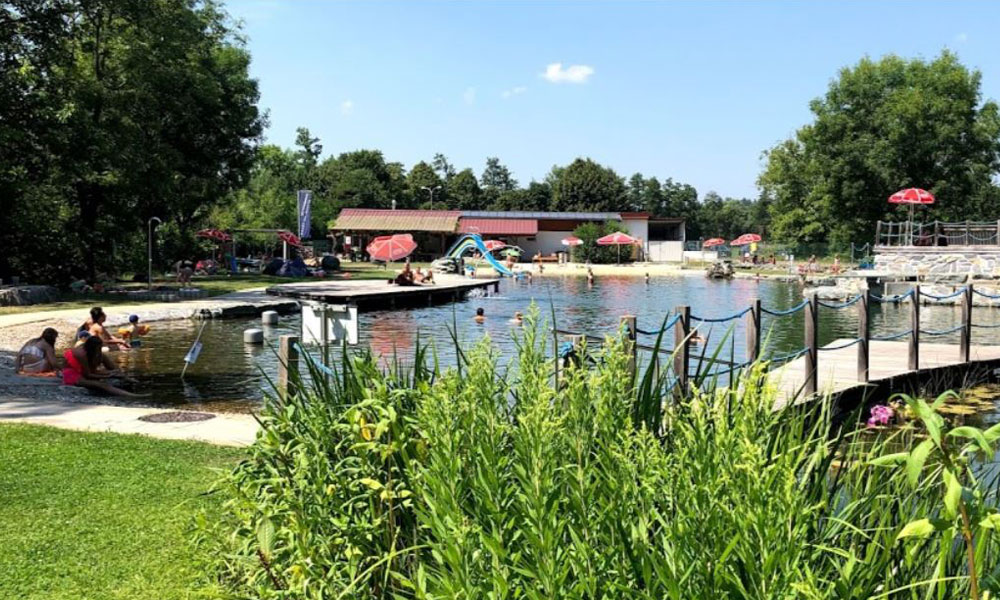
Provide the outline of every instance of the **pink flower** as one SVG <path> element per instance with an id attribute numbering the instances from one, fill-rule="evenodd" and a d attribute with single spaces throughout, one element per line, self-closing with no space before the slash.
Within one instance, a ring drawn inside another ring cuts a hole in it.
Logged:
<path id="1" fill-rule="evenodd" d="M 867 427 L 872 427 L 888 425 L 894 416 L 894 412 L 892 408 L 886 405 L 877 405 L 871 408 L 870 417 L 867 422 Z"/>

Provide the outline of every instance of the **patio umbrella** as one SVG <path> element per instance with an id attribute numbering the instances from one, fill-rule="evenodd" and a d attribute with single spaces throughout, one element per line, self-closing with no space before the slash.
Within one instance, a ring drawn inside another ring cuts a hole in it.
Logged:
<path id="1" fill-rule="evenodd" d="M 889 197 L 888 202 L 894 204 L 902 204 L 909 205 L 909 214 L 908 218 L 909 230 L 909 242 L 912 246 L 912 236 L 914 208 L 915 205 L 929 205 L 935 202 L 934 196 L 929 192 L 923 189 L 917 188 L 908 188 L 896 192 Z"/>
<path id="2" fill-rule="evenodd" d="M 632 245 L 637 243 L 638 239 L 621 232 L 616 232 L 602 237 L 595 241 L 597 244 L 602 246 L 613 245 L 617 246 L 617 257 L 616 262 L 620 262 L 620 247 L 623 245 Z"/>
<path id="3" fill-rule="evenodd" d="M 288 244 L 292 246 L 301 247 L 302 243 L 298 236 L 293 233 L 289 231 L 278 231 L 278 236 L 283 242 Z"/>
<path id="4" fill-rule="evenodd" d="M 522 252 L 522 249 L 516 246 L 511 246 L 501 250 L 500 254 L 504 256 L 521 256 Z"/>
<path id="5" fill-rule="evenodd" d="M 417 245 L 413 240 L 411 234 L 398 234 L 390 236 L 383 236 L 377 237 L 367 246 L 366 251 L 373 260 L 384 262 L 392 262 L 403 259 L 408 256 L 416 249 Z"/>
<path id="6" fill-rule="evenodd" d="M 507 245 L 505 242 L 498 240 L 487 240 L 483 242 L 485 247 L 488 252 L 492 252 L 495 250 L 503 248 Z"/>
<path id="7" fill-rule="evenodd" d="M 211 228 L 197 232 L 196 236 L 221 242 L 226 242 L 232 239 L 230 235 L 220 230 Z"/>
<path id="8" fill-rule="evenodd" d="M 703 248 L 710 248 L 723 245 L 726 243 L 724 239 L 716 237 L 717 238 L 713 238 L 703 241 Z"/>
<path id="9" fill-rule="evenodd" d="M 736 246 L 740 246 L 747 245 L 753 243 L 760 242 L 762 239 L 760 235 L 753 233 L 746 233 L 731 242 L 731 245 Z"/>
<path id="10" fill-rule="evenodd" d="M 579 238 L 574 236 L 569 236 L 561 240 L 562 245 L 568 246 L 570 247 L 582 245 L 583 241 Z"/>

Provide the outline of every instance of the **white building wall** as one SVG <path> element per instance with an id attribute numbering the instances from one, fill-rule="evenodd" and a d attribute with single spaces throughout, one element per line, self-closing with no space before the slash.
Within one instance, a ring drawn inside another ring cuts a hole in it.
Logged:
<path id="1" fill-rule="evenodd" d="M 549 255 L 558 252 L 567 250 L 567 247 L 562 245 L 561 240 L 573 233 L 570 232 L 541 231 L 531 238 L 526 237 L 512 238 L 510 242 L 521 247 L 524 251 L 524 255 L 521 260 L 528 260 L 539 252 L 543 255 Z"/>
<path id="2" fill-rule="evenodd" d="M 648 258 L 650 250 L 648 235 L 648 219 L 625 219 L 622 223 L 629 235 L 642 241 L 643 252 Z"/>
<path id="3" fill-rule="evenodd" d="M 648 243 L 648 254 L 650 262 L 682 262 L 684 254 L 684 242 L 680 241 L 654 241 Z"/>

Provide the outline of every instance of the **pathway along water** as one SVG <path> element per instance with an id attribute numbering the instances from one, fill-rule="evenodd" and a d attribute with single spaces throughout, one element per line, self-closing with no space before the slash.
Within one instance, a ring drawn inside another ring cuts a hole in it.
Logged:
<path id="1" fill-rule="evenodd" d="M 708 318 L 725 316 L 746 308 L 756 296 L 766 308 L 778 313 L 802 302 L 802 289 L 798 284 L 765 280 L 711 280 L 699 277 L 654 277 L 647 285 L 642 278 L 603 276 L 591 288 L 583 277 L 538 277 L 532 283 L 503 280 L 498 296 L 475 296 L 457 303 L 432 307 L 362 313 L 360 317 L 360 341 L 378 353 L 411 359 L 417 337 L 435 345 L 440 362 L 446 366 L 455 360 L 449 327 L 456 323 L 460 340 L 469 345 L 487 335 L 505 357 L 514 351 L 511 319 L 516 311 L 526 312 L 531 302 L 536 302 L 548 322 L 554 313 L 558 328 L 602 336 L 616 331 L 622 314 L 636 314 L 640 329 L 655 330 L 678 305 L 691 305 L 693 314 Z M 152 393 L 154 405 L 242 411 L 255 407 L 278 370 L 274 348 L 243 345 L 241 331 L 250 326 L 259 327 L 259 321 L 224 320 L 208 322 L 202 337 L 203 349 L 197 363 L 189 368 L 183 381 L 180 377 L 185 354 L 198 333 L 199 321 L 159 322 L 140 348 L 118 356 L 126 370 L 140 381 L 139 387 Z M 763 316 L 763 336 L 767 343 L 765 356 L 797 351 L 803 344 L 803 312 L 785 316 Z M 742 318 L 733 323 L 701 323 L 699 333 L 708 340 L 708 355 L 733 326 L 734 330 L 720 356 L 739 362 L 745 358 L 745 323 Z M 856 310 L 821 309 L 819 344 L 824 345 L 835 339 L 855 337 L 857 329 Z M 906 305 L 872 305 L 871 328 L 874 337 L 908 329 L 910 314 Z M 957 306 L 926 306 L 922 311 L 922 323 L 927 329 L 946 330 L 960 324 L 961 312 Z M 267 339 L 275 344 L 280 334 L 299 333 L 298 317 L 284 317 L 277 327 L 264 328 Z M 974 308 L 974 319 L 981 323 L 1000 323 L 1000 308 Z M 974 343 L 1000 343 L 1000 329 L 976 329 Z M 933 341 L 957 343 L 958 332 L 938 337 Z M 481 325 L 473 319 L 477 307 L 485 310 L 486 320 Z"/>

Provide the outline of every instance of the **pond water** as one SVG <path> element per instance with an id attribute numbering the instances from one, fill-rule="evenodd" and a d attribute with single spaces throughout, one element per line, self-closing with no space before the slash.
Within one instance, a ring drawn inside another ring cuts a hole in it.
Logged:
<path id="1" fill-rule="evenodd" d="M 510 319 L 515 311 L 527 312 L 530 303 L 536 302 L 548 322 L 554 313 L 558 328 L 602 336 L 616 331 L 622 314 L 635 314 L 641 330 L 656 330 L 677 305 L 691 305 L 692 314 L 710 318 L 725 316 L 746 308 L 754 297 L 760 297 L 763 307 L 778 311 L 802 302 L 802 288 L 798 283 L 742 279 L 726 281 L 689 276 L 655 277 L 647 285 L 642 278 L 603 276 L 591 288 L 582 276 L 535 278 L 533 283 L 502 280 L 499 294 L 470 297 L 464 301 L 432 307 L 361 313 L 359 320 L 360 343 L 385 356 L 412 357 L 417 335 L 424 342 L 433 343 L 442 364 L 454 362 L 454 349 L 449 329 L 455 323 L 462 344 L 470 344 L 488 334 L 503 356 L 510 356 L 514 349 Z M 243 345 L 242 330 L 260 326 L 258 319 L 205 321 L 199 361 L 189 367 L 182 380 L 183 358 L 204 323 L 196 321 L 157 322 L 141 347 L 117 356 L 124 369 L 140 382 L 135 389 L 152 393 L 152 404 L 160 406 L 183 406 L 200 409 L 246 411 L 257 405 L 277 372 L 277 359 L 273 346 Z M 783 317 L 764 316 L 765 355 L 775 356 L 800 349 L 803 344 L 803 312 Z M 744 359 L 745 324 L 743 318 L 724 324 L 703 324 L 699 332 L 708 339 L 706 354 L 710 355 L 717 344 L 725 343 L 721 356 L 738 362 Z M 856 308 L 842 310 L 820 309 L 820 344 L 857 335 Z M 871 332 L 873 336 L 908 330 L 910 312 L 907 304 L 882 306 L 872 303 Z M 929 306 L 921 310 L 924 329 L 946 330 L 960 322 L 959 308 Z M 287 316 L 277 326 L 264 328 L 267 341 L 275 344 L 279 335 L 299 332 L 299 317 Z M 1000 309 L 975 308 L 974 320 L 981 323 L 1000 322 Z M 1000 329 L 975 330 L 974 343 L 1000 343 Z M 478 307 L 484 308 L 487 319 L 482 325 L 472 319 Z M 957 333 L 937 337 L 933 341 L 957 342 Z M 652 345 L 654 337 L 644 335 L 639 342 Z M 724 341 L 732 325 L 734 337 Z M 665 342 L 672 345 L 672 335 Z"/>

